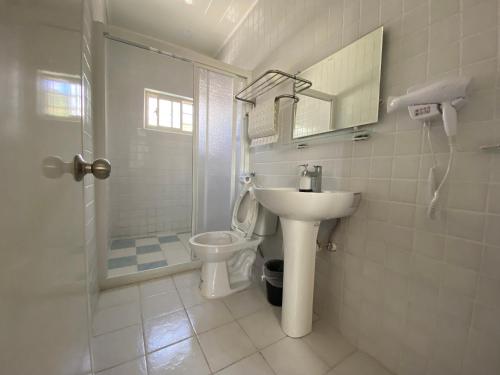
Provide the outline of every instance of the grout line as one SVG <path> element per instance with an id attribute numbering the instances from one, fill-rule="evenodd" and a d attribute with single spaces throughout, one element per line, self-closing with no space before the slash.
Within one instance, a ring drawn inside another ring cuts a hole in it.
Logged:
<path id="1" fill-rule="evenodd" d="M 143 300 L 142 291 L 140 285 L 140 283 L 136 283 L 137 287 L 139 296 L 139 310 L 141 323 L 142 337 L 144 352 L 144 358 L 146 365 L 146 371 L 149 375 L 150 370 L 149 367 L 149 363 L 147 359 L 147 354 L 148 356 L 147 349 L 146 341 L 145 326 L 144 322 L 143 305 Z"/>

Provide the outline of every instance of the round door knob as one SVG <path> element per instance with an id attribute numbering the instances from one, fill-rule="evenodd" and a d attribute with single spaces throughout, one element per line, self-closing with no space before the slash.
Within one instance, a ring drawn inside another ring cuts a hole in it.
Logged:
<path id="1" fill-rule="evenodd" d="M 95 177 L 99 179 L 105 179 L 109 177 L 111 172 L 111 166 L 110 162 L 106 159 L 96 159 L 92 164 L 92 172 L 94 176 Z"/>
<path id="2" fill-rule="evenodd" d="M 86 174 L 92 173 L 96 178 L 101 179 L 105 179 L 109 177 L 111 173 L 111 166 L 110 162 L 106 159 L 97 159 L 91 164 L 86 162 L 83 158 L 81 154 L 75 156 L 73 164 L 73 174 L 76 181 L 81 181 Z"/>

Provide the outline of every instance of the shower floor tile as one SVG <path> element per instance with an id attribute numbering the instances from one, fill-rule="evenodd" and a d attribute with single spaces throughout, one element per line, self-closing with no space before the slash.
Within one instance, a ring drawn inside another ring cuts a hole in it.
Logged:
<path id="1" fill-rule="evenodd" d="M 186 263 L 191 261 L 190 249 L 186 239 L 191 235 L 188 233 L 181 233 L 177 234 L 159 234 L 155 236 L 136 238 L 123 238 L 111 240 L 110 249 L 108 253 L 108 277 L 116 277 L 167 266 L 173 264 Z"/>

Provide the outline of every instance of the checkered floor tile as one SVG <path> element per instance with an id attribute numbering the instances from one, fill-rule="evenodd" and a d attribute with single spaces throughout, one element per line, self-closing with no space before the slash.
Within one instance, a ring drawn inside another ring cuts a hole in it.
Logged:
<path id="1" fill-rule="evenodd" d="M 167 266 L 168 265 L 190 262 L 191 258 L 189 246 L 187 241 L 191 235 L 190 233 L 176 233 L 178 234 L 158 235 L 149 237 L 118 239 L 111 240 L 110 249 L 108 255 L 108 277 L 114 277 Z"/>

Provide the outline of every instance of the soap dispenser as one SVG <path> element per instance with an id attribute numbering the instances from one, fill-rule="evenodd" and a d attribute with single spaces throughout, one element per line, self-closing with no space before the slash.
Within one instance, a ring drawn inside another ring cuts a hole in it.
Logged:
<path id="1" fill-rule="evenodd" d="M 309 170 L 308 169 L 308 164 L 304 164 L 299 166 L 304 168 L 301 173 L 300 175 L 299 186 L 299 191 L 302 192 L 312 192 L 312 182 Z"/>

